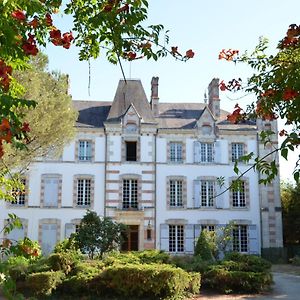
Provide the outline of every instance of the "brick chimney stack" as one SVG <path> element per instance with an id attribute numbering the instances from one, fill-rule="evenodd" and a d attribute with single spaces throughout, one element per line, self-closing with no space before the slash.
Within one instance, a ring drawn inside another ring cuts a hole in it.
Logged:
<path id="1" fill-rule="evenodd" d="M 220 116 L 220 107 L 219 88 L 219 79 L 217 78 L 213 78 L 208 87 L 208 106 L 211 111 L 216 118 L 219 118 Z"/>
<path id="2" fill-rule="evenodd" d="M 154 117 L 158 117 L 159 112 L 158 109 L 159 100 L 158 93 L 158 83 L 159 77 L 152 77 L 151 84 L 151 99 L 150 103 L 151 107 Z"/>

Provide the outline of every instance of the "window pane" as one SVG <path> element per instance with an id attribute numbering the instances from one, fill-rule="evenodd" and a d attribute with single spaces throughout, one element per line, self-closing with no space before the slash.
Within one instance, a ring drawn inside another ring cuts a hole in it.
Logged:
<path id="1" fill-rule="evenodd" d="M 77 205 L 82 206 L 89 206 L 91 202 L 91 180 L 89 179 L 78 179 L 77 182 Z"/>
<path id="2" fill-rule="evenodd" d="M 137 180 L 135 179 L 124 179 L 123 182 L 123 208 L 125 209 L 132 208 L 137 209 L 138 207 L 138 189 Z"/>
<path id="3" fill-rule="evenodd" d="M 79 157 L 79 160 L 84 161 L 90 161 L 91 159 L 92 151 L 91 146 L 91 142 L 89 141 L 79 141 L 79 149 L 78 153 Z"/>
<path id="4" fill-rule="evenodd" d="M 170 161 L 175 162 L 181 162 L 182 160 L 182 143 L 171 142 L 170 145 Z"/>
<path id="5" fill-rule="evenodd" d="M 126 142 L 126 161 L 137 161 L 137 142 L 133 141 L 135 142 Z"/>
<path id="6" fill-rule="evenodd" d="M 26 179 L 21 179 L 20 181 L 24 187 L 24 189 L 15 189 L 15 187 L 12 191 L 12 193 L 15 198 L 15 200 L 11 202 L 11 204 L 16 205 L 23 206 L 25 205 L 25 201 L 26 197 L 25 198 L 26 192 L 25 188 L 26 186 Z"/>
<path id="7" fill-rule="evenodd" d="M 181 180 L 170 180 L 169 186 L 170 190 L 170 206 L 173 207 L 181 207 L 183 204 L 182 194 L 182 190 L 183 184 Z"/>
<path id="8" fill-rule="evenodd" d="M 214 182 L 212 181 L 201 181 L 201 205 L 204 206 L 209 207 L 214 206 Z"/>
<path id="9" fill-rule="evenodd" d="M 240 143 L 233 143 L 232 146 L 232 161 L 234 162 L 238 160 L 239 160 L 240 157 L 244 155 L 244 144 Z"/>

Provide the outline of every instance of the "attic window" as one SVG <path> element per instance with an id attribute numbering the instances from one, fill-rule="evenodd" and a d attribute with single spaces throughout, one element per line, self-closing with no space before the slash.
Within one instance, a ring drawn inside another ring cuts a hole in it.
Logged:
<path id="1" fill-rule="evenodd" d="M 126 161 L 137 161 L 137 142 L 135 141 L 127 141 L 126 144 Z"/>
<path id="2" fill-rule="evenodd" d="M 202 128 L 202 134 L 205 135 L 210 135 L 212 132 L 212 127 L 209 125 L 203 125 Z"/>

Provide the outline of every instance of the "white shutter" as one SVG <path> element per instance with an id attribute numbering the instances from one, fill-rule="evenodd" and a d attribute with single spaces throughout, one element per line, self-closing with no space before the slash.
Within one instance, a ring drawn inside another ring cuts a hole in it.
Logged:
<path id="1" fill-rule="evenodd" d="M 53 249 L 57 242 L 57 225 L 55 224 L 43 224 L 42 227 L 42 251 L 43 255 L 47 255 L 51 253 Z"/>
<path id="2" fill-rule="evenodd" d="M 253 156 L 252 157 L 249 161 L 249 164 L 254 164 L 256 156 L 257 156 L 257 141 L 255 140 L 249 140 L 247 144 L 247 152 L 249 153 L 245 153 L 243 154 L 248 154 L 252 152 L 253 152 Z"/>
<path id="3" fill-rule="evenodd" d="M 197 224 L 193 227 L 195 228 L 194 233 L 195 231 L 195 239 L 198 239 L 201 233 L 201 224 Z"/>
<path id="4" fill-rule="evenodd" d="M 65 238 L 70 238 L 71 234 L 76 232 L 76 228 L 75 224 L 70 223 L 66 223 L 65 226 Z"/>
<path id="5" fill-rule="evenodd" d="M 59 179 L 57 178 L 47 178 L 45 179 L 44 194 L 44 206 L 49 207 L 56 207 L 58 204 L 58 191 Z"/>
<path id="6" fill-rule="evenodd" d="M 200 163 L 201 159 L 200 154 L 201 150 L 200 152 L 200 142 L 196 141 L 194 141 L 194 162 L 196 163 Z"/>
<path id="7" fill-rule="evenodd" d="M 200 181 L 198 180 L 194 180 L 194 206 L 195 208 L 199 208 L 200 206 Z"/>
<path id="8" fill-rule="evenodd" d="M 194 253 L 194 225 L 192 224 L 188 224 L 186 225 L 185 226 L 185 252 L 188 253 Z"/>
<path id="9" fill-rule="evenodd" d="M 224 190 L 220 187 L 221 186 L 217 184 L 215 185 L 216 189 L 215 188 L 216 192 L 216 195 L 215 193 L 216 199 L 215 197 L 216 203 L 216 208 L 222 209 L 223 207 L 224 209 L 224 194 L 221 194 L 223 191 Z M 219 195 L 220 193 L 221 195 Z"/>
<path id="10" fill-rule="evenodd" d="M 249 254 L 259 254 L 259 251 L 258 246 L 259 248 L 258 241 L 258 237 L 257 226 L 255 225 L 250 225 L 248 226 L 249 242 Z"/>
<path id="11" fill-rule="evenodd" d="M 7 236 L 8 239 L 11 240 L 12 243 L 15 244 L 20 240 L 23 240 L 25 236 L 25 232 L 23 227 L 21 228 L 14 228 Z"/>
<path id="12" fill-rule="evenodd" d="M 160 250 L 167 251 L 168 253 L 169 249 L 169 225 L 167 224 L 161 224 L 160 227 Z"/>

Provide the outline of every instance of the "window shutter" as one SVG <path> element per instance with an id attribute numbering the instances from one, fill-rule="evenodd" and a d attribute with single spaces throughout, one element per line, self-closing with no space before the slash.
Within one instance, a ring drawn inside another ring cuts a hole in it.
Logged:
<path id="1" fill-rule="evenodd" d="M 167 251 L 168 253 L 169 249 L 169 228 L 168 224 L 161 224 L 160 227 L 160 250 Z"/>
<path id="2" fill-rule="evenodd" d="M 71 234 L 76 232 L 76 228 L 75 224 L 70 223 L 66 223 L 65 228 L 65 238 L 70 238 Z"/>
<path id="3" fill-rule="evenodd" d="M 222 163 L 222 148 L 221 141 L 216 141 L 215 144 L 215 154 L 214 161 L 217 163 Z"/>
<path id="4" fill-rule="evenodd" d="M 254 154 L 250 160 L 249 159 L 249 164 L 254 164 L 255 162 L 255 158 L 257 154 L 257 141 L 255 140 L 249 140 L 247 144 L 247 152 L 249 153 L 253 152 Z"/>
<path id="5" fill-rule="evenodd" d="M 195 231 L 195 239 L 198 239 L 201 233 L 201 224 L 196 224 L 194 225 Z"/>
<path id="6" fill-rule="evenodd" d="M 44 206 L 47 206 L 54 207 L 58 205 L 58 189 L 59 179 L 57 178 L 47 178 L 45 179 L 44 196 Z"/>
<path id="7" fill-rule="evenodd" d="M 218 197 L 215 198 L 216 202 L 215 202 L 216 204 L 216 208 L 220 209 L 224 208 L 224 194 L 220 195 L 218 194 L 221 194 L 222 190 L 222 189 L 217 183 L 215 186 L 216 194 L 214 194 Z"/>
<path id="8" fill-rule="evenodd" d="M 192 224 L 188 224 L 186 225 L 185 226 L 185 252 L 188 253 L 194 253 L 194 225 Z"/>
<path id="9" fill-rule="evenodd" d="M 43 224 L 42 227 L 42 253 L 45 255 L 47 255 L 51 253 L 53 249 L 56 244 L 57 240 L 57 225 L 55 224 Z"/>
<path id="10" fill-rule="evenodd" d="M 8 239 L 11 240 L 12 243 L 15 244 L 20 240 L 24 239 L 25 235 L 24 229 L 23 227 L 21 228 L 14 228 L 7 236 Z"/>
<path id="11" fill-rule="evenodd" d="M 194 180 L 194 207 L 196 208 L 200 208 L 200 181 L 198 180 Z"/>
<path id="12" fill-rule="evenodd" d="M 249 242 L 249 254 L 259 254 L 259 251 L 258 246 L 259 248 L 258 241 L 258 237 L 257 226 L 255 225 L 250 225 L 248 226 Z"/>
<path id="13" fill-rule="evenodd" d="M 200 156 L 200 142 L 196 141 L 194 141 L 194 162 L 196 163 L 200 163 L 201 159 Z"/>

